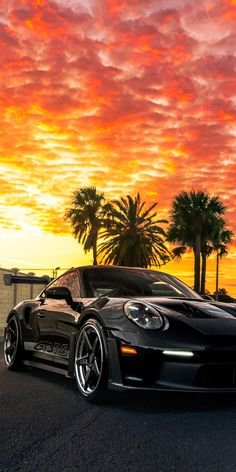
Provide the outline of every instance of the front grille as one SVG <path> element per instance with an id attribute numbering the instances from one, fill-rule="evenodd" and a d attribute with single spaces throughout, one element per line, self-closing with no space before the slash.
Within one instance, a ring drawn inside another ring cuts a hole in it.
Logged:
<path id="1" fill-rule="evenodd" d="M 137 356 L 122 355 L 119 352 L 123 384 L 128 385 L 152 388 L 156 388 L 195 389 L 236 389 L 236 345 L 232 346 L 224 346 L 209 347 L 202 351 L 194 351 L 194 356 L 189 358 L 169 356 L 164 356 L 160 350 L 137 348 L 138 352 Z"/>
<path id="2" fill-rule="evenodd" d="M 236 365 L 236 349 L 235 347 L 233 348 L 229 348 L 213 349 L 215 348 L 205 350 L 200 353 L 199 354 L 201 361 L 202 362 L 206 363 L 210 362 L 215 363 L 235 363 Z"/>
<path id="3" fill-rule="evenodd" d="M 228 365 L 223 364 L 215 365 L 217 364 L 212 365 L 205 365 L 200 367 L 197 372 L 194 383 L 197 387 L 210 388 L 231 388 L 236 387 L 236 364 Z"/>

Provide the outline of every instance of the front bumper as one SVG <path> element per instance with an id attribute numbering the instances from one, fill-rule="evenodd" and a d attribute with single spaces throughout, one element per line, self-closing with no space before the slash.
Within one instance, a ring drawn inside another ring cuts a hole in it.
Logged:
<path id="1" fill-rule="evenodd" d="M 230 347 L 226 346 L 222 347 L 205 347 L 201 349 L 190 349 L 182 348 L 172 349 L 167 350 L 166 348 L 132 345 L 137 351 L 137 355 L 122 354 L 120 348 L 124 344 L 124 339 L 122 340 L 113 337 L 108 339 L 109 363 L 109 380 L 108 384 L 109 388 L 117 390 L 125 390 L 136 389 L 164 391 L 162 390 L 206 392 L 232 392 L 236 391 L 236 346 Z M 182 353 L 178 357 L 178 351 Z M 188 355 L 191 351 L 192 356 Z"/>

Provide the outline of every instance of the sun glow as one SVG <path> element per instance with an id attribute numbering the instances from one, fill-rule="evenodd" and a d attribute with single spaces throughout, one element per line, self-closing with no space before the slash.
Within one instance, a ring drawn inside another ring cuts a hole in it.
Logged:
<path id="1" fill-rule="evenodd" d="M 158 215 L 168 220 L 172 200 L 179 191 L 194 189 L 220 195 L 226 202 L 228 209 L 226 217 L 231 230 L 236 231 L 235 215 L 236 207 L 235 183 L 236 173 L 235 139 L 236 119 L 235 82 L 235 0 L 197 1 L 191 9 L 188 2 L 169 2 L 87 1 L 10 0 L 2 4 L 0 32 L 1 53 L 0 82 L 0 182 L 1 186 L 0 215 L 1 235 L 5 241 L 2 256 L 22 260 L 42 261 L 47 253 L 48 265 L 65 267 L 84 261 L 91 262 L 91 253 L 84 255 L 81 246 L 76 243 L 64 215 L 74 189 L 93 184 L 109 198 L 118 198 L 122 195 L 139 193 L 148 204 L 158 201 Z M 235 239 L 230 246 L 228 256 L 221 261 L 221 285 L 236 295 L 235 276 L 236 268 Z M 193 257 L 188 253 L 181 262 L 170 262 L 164 269 L 182 277 L 192 286 Z M 215 259 L 211 256 L 208 261 L 208 287 L 214 287 Z M 12 243 L 13 231 L 20 244 L 17 256 Z M 50 252 L 45 250 L 48 237 Z"/>

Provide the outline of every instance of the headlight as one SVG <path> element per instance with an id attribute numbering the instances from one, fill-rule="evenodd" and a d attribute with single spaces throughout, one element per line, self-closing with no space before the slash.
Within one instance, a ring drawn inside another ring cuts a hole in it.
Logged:
<path id="1" fill-rule="evenodd" d="M 124 311 L 126 316 L 136 324 L 141 327 L 145 329 L 154 330 L 163 328 L 164 322 L 163 318 L 160 314 L 155 308 L 147 304 L 140 302 L 135 302 L 129 301 L 124 306 Z"/>

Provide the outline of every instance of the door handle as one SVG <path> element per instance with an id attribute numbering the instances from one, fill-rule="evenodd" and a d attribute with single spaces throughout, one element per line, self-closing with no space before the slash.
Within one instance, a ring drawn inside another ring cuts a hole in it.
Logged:
<path id="1" fill-rule="evenodd" d="M 38 314 L 37 312 L 37 317 L 41 318 L 45 318 L 45 313 L 41 312 L 39 312 Z"/>

